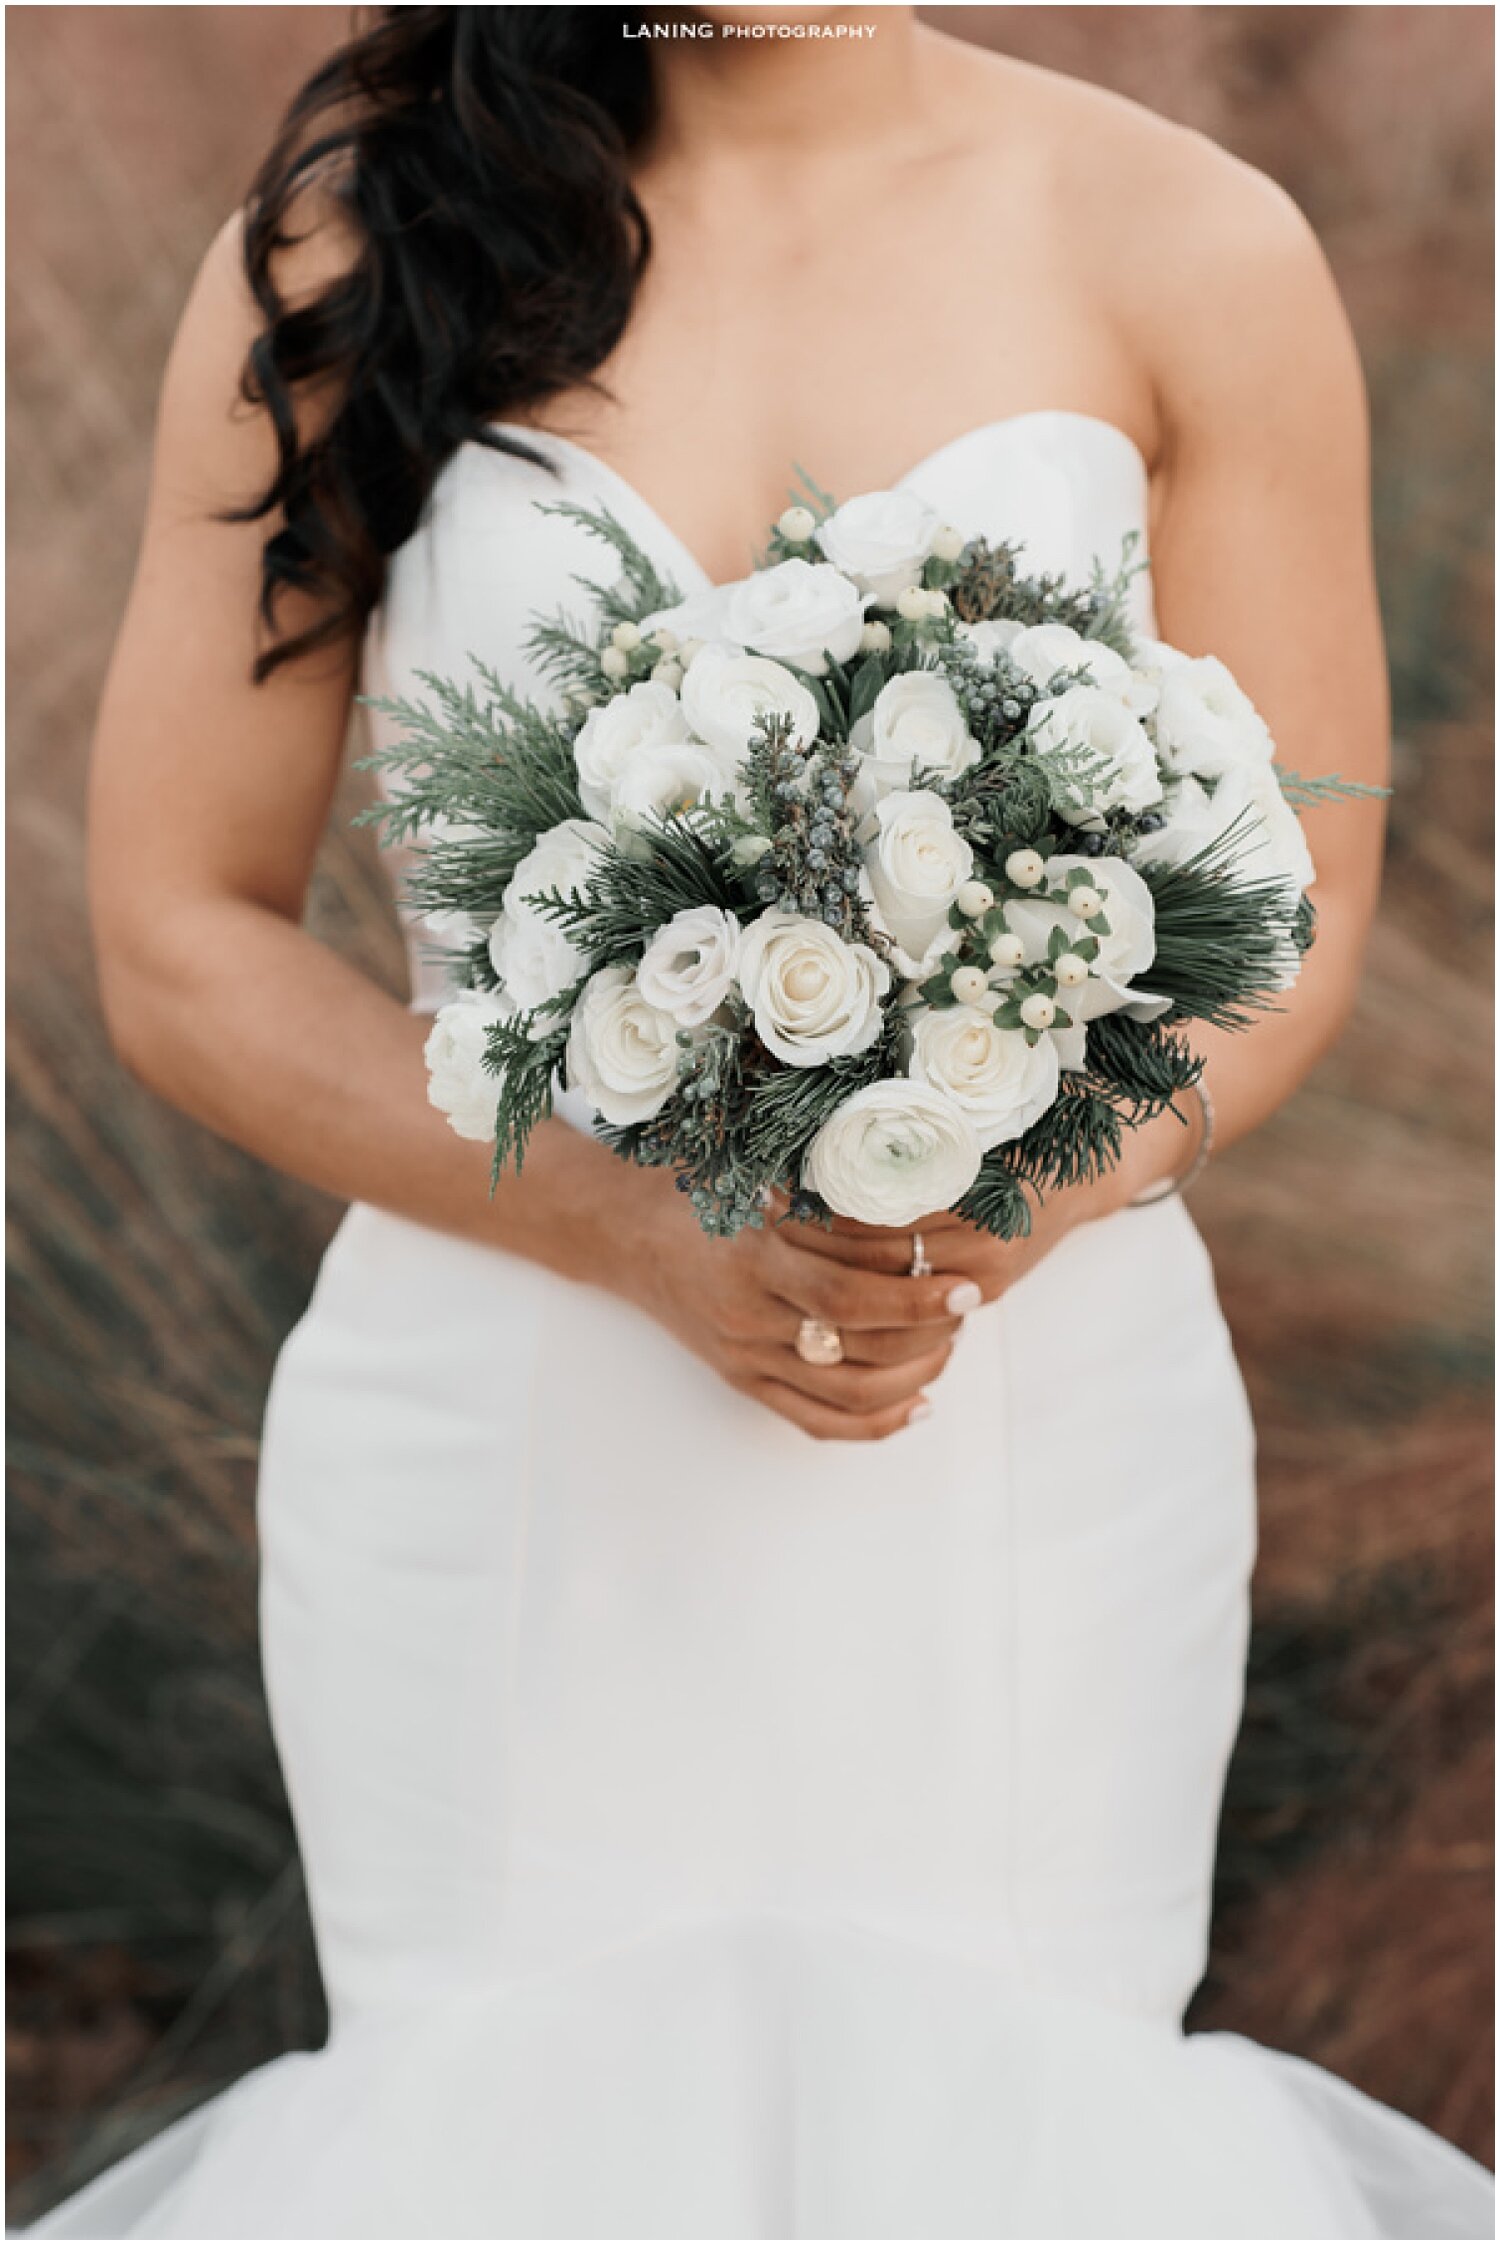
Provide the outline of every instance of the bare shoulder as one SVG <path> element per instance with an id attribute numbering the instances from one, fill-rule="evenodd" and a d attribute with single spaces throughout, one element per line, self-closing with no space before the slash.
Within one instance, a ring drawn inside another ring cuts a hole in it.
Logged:
<path id="1" fill-rule="evenodd" d="M 239 209 L 219 228 L 201 261 L 178 327 L 164 377 L 158 447 L 159 463 L 192 465 L 187 484 L 211 489 L 216 503 L 238 503 L 246 491 L 263 486 L 275 461 L 275 443 L 262 409 L 246 398 L 243 380 L 253 346 L 267 326 L 267 311 L 257 294 L 247 262 L 247 217 Z M 280 302 L 290 308 L 309 302 L 348 271 L 358 253 L 358 241 L 341 199 L 324 188 L 307 193 L 294 214 L 285 244 L 276 249 L 266 274 Z M 328 409 L 325 401 L 314 396 L 297 402 L 309 419 Z"/>
<path id="2" fill-rule="evenodd" d="M 992 147 L 1013 152 L 993 164 L 997 197 L 1007 201 L 1012 231 L 1018 208 L 1047 237 L 1059 277 L 1103 309 L 1169 414 L 1192 415 L 1218 387 L 1262 381 L 1277 368 L 1304 367 L 1360 399 L 1358 371 L 1343 308 L 1321 247 L 1302 211 L 1278 184 L 1206 137 L 1111 91 L 1013 59 L 969 51 L 964 76 L 972 117 Z M 1023 200 L 1014 191 L 1019 169 L 1028 184 Z"/>

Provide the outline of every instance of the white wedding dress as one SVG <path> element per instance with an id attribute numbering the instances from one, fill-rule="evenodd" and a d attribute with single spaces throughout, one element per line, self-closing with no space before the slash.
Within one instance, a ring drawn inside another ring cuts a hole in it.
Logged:
<path id="1" fill-rule="evenodd" d="M 1204 1250 L 1182 1204 L 1172 1201 L 1075 1231 L 1001 1303 L 971 1318 L 926 1422 L 879 1446 L 818 1445 L 729 1388 L 642 1315 L 516 1259 L 356 1206 L 327 1254 L 309 1311 L 283 1350 L 268 1408 L 261 1490 L 265 1664 L 332 2009 L 328 2048 L 279 2059 L 162 2135 L 38 2226 L 36 2236 L 289 2239 L 716 2238 L 1472 2238 L 1493 2235 L 1489 2176 L 1435 2137 L 1308 2064 L 1178 2024 L 1204 1965 L 1219 1789 L 1239 1718 L 1254 1530 L 1253 1432 Z M 367 688 L 411 691 L 414 670 L 461 671 L 471 651 L 522 677 L 526 618 L 578 600 L 569 577 L 599 571 L 601 551 L 535 501 L 605 502 L 688 594 L 704 573 L 641 497 L 586 451 L 543 438 L 559 477 L 475 446 L 451 461 L 368 634 Z M 1127 437 L 1094 418 L 1039 412 L 971 432 L 904 479 L 965 530 L 1025 540 L 1034 564 L 1078 574 L 1145 524 L 1146 471 Z M 419 955 L 417 1004 L 434 1006 L 442 985 Z"/>

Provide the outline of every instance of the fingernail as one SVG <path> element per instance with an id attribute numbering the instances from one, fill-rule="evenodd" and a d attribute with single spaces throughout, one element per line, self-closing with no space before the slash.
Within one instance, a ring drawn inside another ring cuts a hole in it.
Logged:
<path id="1" fill-rule="evenodd" d="M 924 1397 L 918 1399 L 909 1413 L 906 1424 L 911 1425 L 932 1416 L 933 1406 L 931 1401 Z"/>
<path id="2" fill-rule="evenodd" d="M 983 1297 L 981 1288 L 973 1281 L 964 1281 L 953 1287 L 946 1297 L 946 1308 L 950 1314 L 961 1316 L 968 1314 L 982 1305 Z"/>

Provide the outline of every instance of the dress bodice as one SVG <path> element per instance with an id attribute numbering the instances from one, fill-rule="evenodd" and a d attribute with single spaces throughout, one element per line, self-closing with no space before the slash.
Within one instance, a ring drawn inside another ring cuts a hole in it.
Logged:
<path id="1" fill-rule="evenodd" d="M 440 475 L 419 528 L 391 560 L 383 600 L 369 622 L 362 688 L 370 696 L 420 696 L 419 671 L 463 677 L 477 655 L 523 692 L 545 701 L 549 690 L 527 654 L 526 639 L 534 616 L 584 608 L 575 579 L 608 573 L 608 558 L 575 522 L 544 510 L 561 500 L 612 511 L 684 597 L 707 588 L 709 579 L 688 548 L 641 494 L 607 464 L 566 438 L 506 424 L 547 460 L 548 467 L 477 445 L 463 446 Z M 934 452 L 899 478 L 966 534 L 1020 542 L 1032 568 L 1085 583 L 1096 560 L 1111 570 L 1132 532 L 1145 560 L 1148 494 L 1146 465 L 1133 441 L 1112 423 L 1073 412 L 1045 411 L 1010 417 L 968 432 Z M 409 932 L 413 1003 L 426 1010 L 442 1002 L 447 973 L 418 926 Z M 1143 568 L 1132 584 L 1132 618 L 1144 632 L 1154 629 L 1149 574 Z M 390 721 L 370 713 L 371 744 L 382 746 Z"/>

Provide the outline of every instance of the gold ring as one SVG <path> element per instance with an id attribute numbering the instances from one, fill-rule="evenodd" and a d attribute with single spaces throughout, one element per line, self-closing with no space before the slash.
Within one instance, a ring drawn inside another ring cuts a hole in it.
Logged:
<path id="1" fill-rule="evenodd" d="M 916 1278 L 933 1274 L 933 1266 L 928 1258 L 922 1233 L 915 1230 L 912 1235 L 912 1251 L 908 1274 Z"/>
<path id="2" fill-rule="evenodd" d="M 804 1317 L 800 1324 L 794 1346 L 799 1358 L 811 1365 L 825 1367 L 837 1365 L 844 1360 L 844 1347 L 838 1328 L 825 1320 L 814 1317 Z"/>

